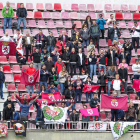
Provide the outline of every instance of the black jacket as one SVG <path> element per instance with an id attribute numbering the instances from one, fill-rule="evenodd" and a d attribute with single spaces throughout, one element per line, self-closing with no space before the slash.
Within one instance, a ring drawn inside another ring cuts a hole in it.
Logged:
<path id="1" fill-rule="evenodd" d="M 86 65 L 85 64 L 86 60 L 86 57 L 84 53 L 82 53 L 82 65 L 81 65 L 80 58 L 79 54 L 77 54 L 78 62 L 79 67 L 80 66 Z"/>
<path id="2" fill-rule="evenodd" d="M 15 111 L 15 107 L 13 102 L 8 100 L 8 98 L 4 103 L 4 109 L 10 102 L 11 106 L 12 110 L 13 108 L 13 111 Z"/>
<path id="3" fill-rule="evenodd" d="M 71 40 L 72 42 L 74 38 L 75 40 L 76 36 L 76 31 L 73 29 L 71 29 Z"/>
<path id="4" fill-rule="evenodd" d="M 57 81 L 58 77 L 57 73 L 55 72 L 57 71 L 53 72 L 51 71 L 49 79 L 49 83 L 54 82 L 54 75 L 56 79 L 55 81 Z"/>
<path id="5" fill-rule="evenodd" d="M 18 8 L 16 13 L 17 17 L 21 17 L 20 12 L 21 14 L 21 8 Z M 24 7 L 23 9 L 23 13 L 25 18 L 27 17 L 27 11 Z"/>
<path id="6" fill-rule="evenodd" d="M 63 51 L 63 47 L 62 49 L 62 54 L 63 52 L 62 56 L 62 60 L 66 61 L 70 60 L 70 52 L 68 51 L 69 52 Z"/>
<path id="7" fill-rule="evenodd" d="M 1 70 L 0 73 L 0 84 L 1 82 L 4 83 L 5 81 L 5 75 Z"/>
<path id="8" fill-rule="evenodd" d="M 130 46 L 127 46 L 125 42 L 123 45 L 123 46 L 125 53 L 129 53 L 127 54 L 131 55 L 131 51 L 133 50 L 132 42 L 131 41 Z"/>
<path id="9" fill-rule="evenodd" d="M 65 36 L 65 42 L 67 43 L 69 40 L 69 38 L 66 34 Z M 58 40 L 62 41 L 63 43 L 63 35 L 59 36 Z"/>
<path id="10" fill-rule="evenodd" d="M 127 59 L 127 57 L 126 53 L 124 53 L 124 57 L 121 53 L 118 54 L 119 62 L 120 63 L 122 63 L 122 59 L 124 58 Z"/>
<path id="11" fill-rule="evenodd" d="M 77 44 L 73 44 L 73 42 L 69 42 L 68 44 L 69 48 L 69 52 L 71 52 L 71 49 L 74 48 L 75 48 L 75 50 L 76 52 Z"/>
<path id="12" fill-rule="evenodd" d="M 100 54 L 96 56 L 99 58 L 99 64 L 106 65 L 106 60 L 107 54 L 104 54 L 104 56 L 100 58 Z"/>
<path id="13" fill-rule="evenodd" d="M 46 65 L 46 71 L 47 69 L 50 73 L 52 70 L 52 66 L 53 68 L 54 64 L 51 60 L 50 62 L 46 61 L 45 62 L 44 64 Z"/>
<path id="14" fill-rule="evenodd" d="M 72 88 L 71 93 L 70 95 L 70 90 L 68 88 L 65 92 L 65 99 L 71 99 L 72 96 L 74 100 L 75 98 L 75 92 Z"/>
<path id="15" fill-rule="evenodd" d="M 98 99 L 95 100 L 93 97 L 90 102 L 90 107 L 92 108 L 96 108 L 97 103 L 101 101 Z"/>
<path id="16" fill-rule="evenodd" d="M 91 55 L 89 55 L 89 61 L 90 59 L 92 60 L 88 62 L 90 63 L 88 64 L 94 64 L 92 65 L 96 64 L 97 60 L 96 54 L 94 57 Z"/>
<path id="17" fill-rule="evenodd" d="M 75 53 L 74 53 L 71 52 L 70 55 L 70 62 L 76 62 L 77 64 L 78 58 L 76 51 Z"/>
<path id="18" fill-rule="evenodd" d="M 114 28 L 112 28 L 108 31 L 110 32 L 111 40 L 112 42 L 114 37 L 114 32 L 115 32 Z M 117 36 L 120 37 L 121 35 L 121 34 L 118 28 L 116 27 L 117 32 Z"/>
<path id="19" fill-rule="evenodd" d="M 78 89 L 77 88 L 77 80 L 74 81 L 75 92 L 81 92 L 82 94 L 83 82 L 81 82 L 80 87 L 82 88 Z M 81 79 L 81 81 L 82 81 L 82 80 Z"/>
<path id="20" fill-rule="evenodd" d="M 6 106 L 3 110 L 3 120 L 13 120 L 13 109 L 11 107 L 10 109 Z"/>
<path id="21" fill-rule="evenodd" d="M 126 82 L 128 78 L 128 74 L 127 69 L 123 68 L 125 69 L 121 69 L 121 67 L 118 71 L 119 77 L 121 80 L 124 79 L 125 79 Z"/>
<path id="22" fill-rule="evenodd" d="M 51 46 L 55 47 L 55 46 L 57 42 L 55 37 L 53 35 L 52 37 L 51 44 L 50 41 L 51 36 L 47 36 L 47 46 Z"/>
<path id="23" fill-rule="evenodd" d="M 101 77 L 101 74 L 99 74 L 98 77 L 98 84 L 102 85 L 100 86 L 105 86 L 106 84 L 106 82 L 107 76 L 103 74 Z"/>
<path id="24" fill-rule="evenodd" d="M 38 53 L 36 52 L 35 52 L 30 55 L 31 62 L 32 60 L 32 55 L 33 57 L 33 62 L 36 63 L 40 63 L 40 59 L 41 55 L 39 51 Z"/>
<path id="25" fill-rule="evenodd" d="M 70 121 L 75 121 L 73 122 L 79 121 L 79 114 L 75 113 L 76 114 L 72 113 L 71 113 L 70 117 Z"/>
<path id="26" fill-rule="evenodd" d="M 88 25 L 88 21 L 87 20 L 83 23 L 87 24 L 87 28 L 89 28 Z M 91 26 L 93 24 L 92 21 L 93 20 L 90 20 Z"/>
<path id="27" fill-rule="evenodd" d="M 116 61 L 117 53 L 115 53 L 114 49 L 113 52 L 113 65 L 112 63 L 112 59 L 111 54 L 109 49 L 107 53 L 108 60 L 107 65 L 110 66 L 114 65 L 115 66 L 116 65 Z"/>
<path id="28" fill-rule="evenodd" d="M 40 72 L 40 81 L 43 82 L 47 82 L 50 74 L 49 74 L 48 70 L 45 70 L 41 69 Z M 45 74 L 43 73 L 48 72 L 48 75 L 47 73 Z"/>

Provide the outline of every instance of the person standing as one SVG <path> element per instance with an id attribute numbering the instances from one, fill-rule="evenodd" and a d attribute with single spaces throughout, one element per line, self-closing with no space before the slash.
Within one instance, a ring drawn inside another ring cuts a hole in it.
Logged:
<path id="1" fill-rule="evenodd" d="M 52 69 L 53 66 L 54 68 L 54 64 L 51 60 L 51 57 L 49 57 L 46 59 L 48 60 L 43 63 L 46 65 L 46 71 L 47 69 L 50 73 Z"/>
<path id="2" fill-rule="evenodd" d="M 54 50 L 50 53 L 50 55 L 52 58 L 53 63 L 55 64 L 57 61 L 60 55 L 60 52 L 58 50 L 58 46 L 55 46 Z"/>
<path id="3" fill-rule="evenodd" d="M 76 129 L 77 128 L 77 124 L 79 121 L 79 115 L 80 114 L 76 113 L 76 109 L 73 109 L 71 115 L 70 115 L 71 129 Z"/>
<path id="4" fill-rule="evenodd" d="M 139 79 L 140 75 L 140 65 L 137 58 L 135 61 L 135 64 L 132 65 L 132 70 L 134 75 L 134 79 Z"/>
<path id="5" fill-rule="evenodd" d="M 83 23 L 87 24 L 87 28 L 90 29 L 91 25 L 93 24 L 92 21 L 91 17 L 88 15 L 86 18 L 85 22 Z"/>
<path id="6" fill-rule="evenodd" d="M 27 11 L 25 7 L 24 9 L 24 4 L 22 3 L 20 3 L 20 8 L 17 9 L 17 13 L 16 14 L 18 18 L 18 25 L 17 29 L 20 29 L 21 20 L 23 23 L 24 29 L 26 29 L 26 23 Z"/>
<path id="7" fill-rule="evenodd" d="M 74 24 L 72 25 L 71 34 L 71 40 L 72 42 L 75 38 L 76 39 L 77 28 L 76 24 Z"/>
<path id="8" fill-rule="evenodd" d="M 63 43 L 67 43 L 69 41 L 69 37 L 66 35 L 66 31 L 62 31 L 62 35 L 59 36 L 58 40 L 59 40 Z"/>
<path id="9" fill-rule="evenodd" d="M 105 18 L 104 20 L 101 13 L 99 16 L 99 19 L 97 19 L 97 23 L 101 30 L 102 35 L 102 39 L 104 39 L 104 32 L 105 30 L 104 25 L 106 25 L 106 23 Z"/>
<path id="10" fill-rule="evenodd" d="M 55 68 L 57 72 L 57 74 L 61 73 L 59 72 L 63 70 L 62 69 L 65 65 L 62 61 L 62 59 L 60 58 L 58 58 L 58 60 L 55 64 Z"/>
<path id="11" fill-rule="evenodd" d="M 11 7 L 9 2 L 6 2 L 6 6 L 3 7 L 2 11 L 2 15 L 4 18 L 4 34 L 5 32 L 6 27 L 7 29 L 7 22 L 8 24 L 8 29 L 11 29 L 12 20 L 13 14 L 13 8 Z"/>
<path id="12" fill-rule="evenodd" d="M 4 100 L 3 95 L 3 84 L 5 81 L 5 75 L 2 71 L 2 68 L 0 66 L 0 86 L 1 98 L 2 99 Z"/>
<path id="13" fill-rule="evenodd" d="M 47 48 L 45 46 L 43 50 L 41 53 L 40 62 L 41 60 L 41 67 L 44 63 L 45 62 L 46 62 L 48 57 L 51 55 L 47 52 Z"/>

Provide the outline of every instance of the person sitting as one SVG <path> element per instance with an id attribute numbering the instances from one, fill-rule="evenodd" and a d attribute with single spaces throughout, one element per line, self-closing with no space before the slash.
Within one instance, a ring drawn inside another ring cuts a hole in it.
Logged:
<path id="1" fill-rule="evenodd" d="M 77 128 L 77 124 L 79 121 L 79 115 L 80 114 L 76 113 L 76 109 L 73 109 L 73 110 L 70 116 L 71 128 L 72 129 L 76 129 Z"/>

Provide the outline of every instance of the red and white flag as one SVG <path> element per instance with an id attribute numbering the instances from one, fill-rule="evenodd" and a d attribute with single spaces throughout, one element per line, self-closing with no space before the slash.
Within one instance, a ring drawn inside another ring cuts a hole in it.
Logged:
<path id="1" fill-rule="evenodd" d="M 101 86 L 99 85 L 89 85 L 85 84 L 83 90 L 83 92 L 89 92 L 87 93 L 93 92 L 99 88 Z"/>
<path id="2" fill-rule="evenodd" d="M 61 99 L 60 94 L 60 92 L 55 92 L 57 93 L 41 93 L 42 99 L 47 99 L 52 100 Z"/>
<path id="3" fill-rule="evenodd" d="M 18 34 L 20 35 L 17 35 L 17 45 L 16 49 L 18 53 L 22 56 L 23 56 L 22 41 L 22 34 Z"/>

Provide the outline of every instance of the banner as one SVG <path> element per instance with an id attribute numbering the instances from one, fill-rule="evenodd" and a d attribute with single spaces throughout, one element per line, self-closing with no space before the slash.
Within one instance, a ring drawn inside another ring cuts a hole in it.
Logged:
<path id="1" fill-rule="evenodd" d="M 66 121 L 68 107 L 62 108 L 61 107 L 47 106 L 42 105 L 42 110 L 44 115 L 44 119 L 45 123 L 48 123 L 46 124 L 51 123 L 65 123 L 65 119 Z"/>
<path id="2" fill-rule="evenodd" d="M 43 127 L 44 125 L 44 121 L 38 121 L 32 120 L 34 121 L 28 121 L 31 123 L 38 126 Z"/>
<path id="3" fill-rule="evenodd" d="M 60 94 L 60 92 L 55 92 L 57 93 L 41 93 L 42 99 L 48 99 L 52 100 L 61 99 Z"/>
<path id="4" fill-rule="evenodd" d="M 140 80 L 138 79 L 134 79 L 133 82 L 133 87 L 136 91 L 140 91 Z"/>
<path id="5" fill-rule="evenodd" d="M 140 102 L 140 100 L 134 100 L 130 101 L 134 103 L 132 104 L 139 104 Z"/>
<path id="6" fill-rule="evenodd" d="M 101 86 L 99 85 L 86 85 L 85 83 L 83 90 L 83 92 L 89 92 L 87 93 L 93 92 L 99 88 Z"/>
<path id="7" fill-rule="evenodd" d="M 99 116 L 99 113 L 97 108 L 94 108 L 90 109 L 80 109 L 80 111 L 83 117 L 92 116 Z"/>
<path id="8" fill-rule="evenodd" d="M 0 123 L 0 137 L 7 137 L 8 133 L 7 128 L 7 124 L 5 123 Z"/>
<path id="9" fill-rule="evenodd" d="M 16 136 L 22 136 L 26 137 L 26 131 L 27 123 L 24 121 L 16 121 L 12 122 L 12 123 Z"/>
<path id="10" fill-rule="evenodd" d="M 128 100 L 128 96 L 120 97 L 112 97 L 107 95 L 101 94 L 101 109 L 107 108 L 108 109 L 120 109 L 126 111 L 128 110 L 127 102 Z"/>
<path id="11" fill-rule="evenodd" d="M 14 42 L 0 41 L 0 55 L 6 56 L 7 57 L 11 56 L 15 56 L 16 50 L 16 44 Z"/>
<path id="12" fill-rule="evenodd" d="M 49 105 L 54 103 L 54 102 L 48 99 L 36 99 L 36 100 L 40 105 L 41 108 L 41 105 Z"/>
<path id="13" fill-rule="evenodd" d="M 66 102 L 75 103 L 75 101 L 70 99 L 58 99 L 54 100 L 51 100 L 55 103 L 57 103 Z"/>
<path id="14" fill-rule="evenodd" d="M 99 122 L 94 123 L 90 122 L 88 126 L 88 130 L 94 130 L 101 131 L 99 130 L 106 131 L 107 127 L 107 123 Z"/>
<path id="15" fill-rule="evenodd" d="M 38 70 L 34 73 L 32 74 L 34 75 L 30 75 L 23 71 L 22 71 L 20 83 L 23 84 L 30 86 L 32 86 L 36 85 L 36 82 L 39 82 L 39 70 Z"/>

